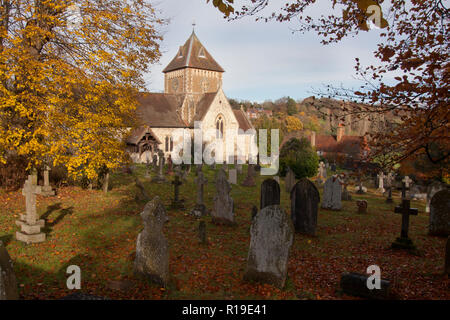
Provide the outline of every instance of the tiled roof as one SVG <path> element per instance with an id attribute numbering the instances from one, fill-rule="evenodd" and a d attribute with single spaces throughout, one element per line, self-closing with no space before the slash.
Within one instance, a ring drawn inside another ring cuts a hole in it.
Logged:
<path id="1" fill-rule="evenodd" d="M 364 138 L 359 136 L 343 136 L 339 143 L 334 136 L 328 135 L 316 135 L 316 142 L 315 146 L 317 151 L 320 151 L 328 153 L 340 153 L 355 156 L 359 156 L 362 150 L 361 146 L 361 142 L 362 142 Z"/>
<path id="2" fill-rule="evenodd" d="M 193 126 L 195 121 L 202 121 L 207 113 L 216 96 L 218 92 L 213 92 L 211 93 L 206 93 L 202 95 L 202 97 L 197 104 L 196 109 L 196 113 L 191 124 L 191 126 Z"/>
<path id="3" fill-rule="evenodd" d="M 163 71 L 165 73 L 176 70 L 191 67 L 189 68 L 194 68 L 207 70 L 220 72 L 224 72 L 223 68 L 219 65 L 204 47 L 201 43 L 197 37 L 194 32 L 186 42 L 179 50 L 177 54 L 174 58 L 169 64 Z"/>
<path id="4" fill-rule="evenodd" d="M 251 123 L 248 119 L 244 111 L 242 110 L 233 110 L 234 113 L 239 125 L 239 128 L 245 131 L 252 129 L 253 127 Z"/>
<path id="5" fill-rule="evenodd" d="M 177 111 L 182 104 L 186 96 L 181 95 L 158 93 L 143 93 L 138 99 L 139 104 L 137 108 L 137 114 L 142 124 L 151 127 L 181 128 L 187 127 L 187 124 L 182 120 Z"/>
<path id="6" fill-rule="evenodd" d="M 137 128 L 136 128 L 131 131 L 130 134 L 126 140 L 127 144 L 137 145 L 147 133 L 150 133 L 157 144 L 161 144 L 161 142 L 153 132 L 151 129 L 146 126 L 142 126 Z"/>

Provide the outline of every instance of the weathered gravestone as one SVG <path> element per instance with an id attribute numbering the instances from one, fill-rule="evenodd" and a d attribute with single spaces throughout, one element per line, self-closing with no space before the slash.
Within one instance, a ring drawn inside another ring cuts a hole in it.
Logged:
<path id="1" fill-rule="evenodd" d="M 291 216 L 296 232 L 311 235 L 315 235 L 317 224 L 318 212 L 318 208 L 320 200 L 320 194 L 316 187 L 312 182 L 305 178 L 303 178 L 294 186 L 291 192 Z"/>
<path id="2" fill-rule="evenodd" d="M 164 156 L 164 152 L 161 150 L 159 150 L 158 155 L 158 161 L 159 159 L 158 166 L 158 175 L 154 177 L 153 176 L 152 182 L 160 183 L 164 183 L 167 181 L 164 175 L 163 171 L 165 159 Z"/>
<path id="3" fill-rule="evenodd" d="M 450 235 L 447 240 L 446 246 L 445 257 L 445 264 L 444 271 L 449 277 L 450 275 Z"/>
<path id="4" fill-rule="evenodd" d="M 207 215 L 207 211 L 206 207 L 204 203 L 204 187 L 208 182 L 208 181 L 204 176 L 204 175 L 202 171 L 198 171 L 198 175 L 196 179 L 195 178 L 195 182 L 197 185 L 197 193 L 196 204 L 194 208 L 191 212 L 191 214 L 197 217 L 199 217 Z"/>
<path id="5" fill-rule="evenodd" d="M 255 182 L 254 178 L 255 176 L 255 167 L 253 164 L 249 164 L 248 167 L 247 172 L 247 176 L 244 181 L 243 180 L 242 186 L 250 187 L 254 187 L 256 185 Z"/>
<path id="6" fill-rule="evenodd" d="M 278 182 L 273 179 L 267 179 L 262 183 L 261 187 L 260 204 L 260 210 L 261 210 L 268 206 L 276 205 L 280 205 L 280 187 Z"/>
<path id="7" fill-rule="evenodd" d="M 0 300 L 18 300 L 19 298 L 18 291 L 17 282 L 13 267 L 13 263 L 5 247 L 4 246 L 2 241 L 0 241 Z"/>
<path id="8" fill-rule="evenodd" d="M 446 237 L 450 235 L 450 190 L 446 189 L 435 193 L 431 201 L 430 206 L 429 229 L 429 233 L 430 235 Z"/>
<path id="9" fill-rule="evenodd" d="M 38 217 L 36 207 L 36 195 L 41 193 L 41 187 L 33 184 L 34 178 L 30 175 L 24 185 L 22 191 L 22 195 L 24 195 L 26 200 L 26 215 L 20 215 L 20 220 L 16 221 L 16 225 L 20 227 L 20 231 L 16 231 L 16 239 L 19 241 L 27 243 L 27 244 L 44 242 L 46 238 L 46 234 L 41 232 L 41 228 L 45 226 L 45 220 L 38 220 Z"/>
<path id="10" fill-rule="evenodd" d="M 168 243 L 163 232 L 163 225 L 169 220 L 165 209 L 159 197 L 155 197 L 152 201 L 147 204 L 141 214 L 143 220 L 144 228 L 142 232 L 138 235 L 136 249 L 136 257 L 134 265 L 134 270 L 137 275 L 143 276 L 153 282 L 165 287 L 167 286 L 169 279 L 169 252 Z"/>
<path id="11" fill-rule="evenodd" d="M 41 190 L 41 195 L 45 197 L 50 197 L 55 195 L 55 191 L 52 188 L 49 181 L 49 177 L 50 167 L 48 166 L 46 166 L 43 174 L 44 182 L 44 184 Z"/>
<path id="12" fill-rule="evenodd" d="M 442 190 L 447 189 L 447 186 L 444 184 L 438 181 L 434 181 L 434 182 L 430 184 L 427 188 L 427 195 L 426 200 L 427 198 L 426 207 L 426 212 L 429 213 L 430 211 L 430 206 L 431 200 L 436 193 Z"/>
<path id="13" fill-rule="evenodd" d="M 338 178 L 334 176 L 330 178 L 325 182 L 324 189 L 322 205 L 321 207 L 324 209 L 335 210 L 341 210 L 342 206 L 341 198 L 342 194 L 342 188 Z"/>
<path id="14" fill-rule="evenodd" d="M 410 206 L 410 200 L 404 199 L 402 201 L 402 205 L 395 208 L 395 213 L 402 214 L 402 219 L 401 234 L 392 245 L 392 248 L 397 249 L 403 249 L 414 250 L 415 247 L 411 239 L 409 239 L 409 219 L 410 215 L 418 215 L 418 209 L 412 208 Z"/>
<path id="15" fill-rule="evenodd" d="M 135 197 L 135 200 L 138 202 L 147 202 L 151 200 L 151 198 L 147 192 L 142 182 L 136 177 L 135 179 L 135 183 L 137 190 Z"/>
<path id="16" fill-rule="evenodd" d="M 213 223 L 222 224 L 234 224 L 234 202 L 230 195 L 231 189 L 230 183 L 227 181 L 226 172 L 221 168 L 217 174 L 216 183 L 216 191 L 217 193 L 214 199 L 215 204 L 215 208 L 212 213 L 212 217 Z"/>
<path id="17" fill-rule="evenodd" d="M 237 164 L 236 167 L 238 174 L 242 174 L 243 170 L 243 165 L 241 164 Z"/>
<path id="18" fill-rule="evenodd" d="M 156 153 L 153 156 L 152 160 L 153 170 L 157 171 L 158 165 L 158 157 Z"/>
<path id="19" fill-rule="evenodd" d="M 287 272 L 287 265 L 291 246 L 293 242 L 294 234 L 294 227 L 291 220 L 288 216 L 278 205 L 273 205 L 265 208 L 260 211 L 253 220 L 250 231 L 251 235 L 247 268 L 243 280 L 254 281 L 271 284 L 280 288 L 284 288 Z"/>
<path id="20" fill-rule="evenodd" d="M 291 169 L 292 168 L 288 168 L 288 169 L 285 180 L 285 189 L 287 193 L 291 193 L 291 192 L 293 188 L 296 183 L 296 179 L 295 174 Z"/>
<path id="21" fill-rule="evenodd" d="M 229 169 L 228 173 L 229 177 L 229 183 L 232 184 L 236 185 L 237 183 L 237 170 L 235 169 Z"/>
<path id="22" fill-rule="evenodd" d="M 344 182 L 343 187 L 342 195 L 341 196 L 341 200 L 344 201 L 350 201 L 352 200 L 352 196 L 350 194 L 348 190 L 348 184 Z"/>
<path id="23" fill-rule="evenodd" d="M 367 201 L 363 200 L 357 200 L 356 205 L 357 203 L 358 213 L 359 214 L 367 214 L 367 211 L 368 205 Z"/>
<path id="24" fill-rule="evenodd" d="M 340 286 L 343 293 L 351 296 L 362 297 L 362 298 L 382 300 L 391 298 L 391 288 L 390 281 L 382 279 L 380 281 L 380 289 L 369 289 L 367 283 L 369 277 L 370 276 L 356 273 L 344 273 L 341 277 Z"/>

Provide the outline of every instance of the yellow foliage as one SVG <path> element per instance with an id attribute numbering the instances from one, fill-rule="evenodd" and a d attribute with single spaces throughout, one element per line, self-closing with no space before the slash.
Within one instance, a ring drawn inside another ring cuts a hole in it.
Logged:
<path id="1" fill-rule="evenodd" d="M 286 118 L 286 128 L 288 132 L 299 131 L 303 130 L 303 124 L 299 118 L 293 116 L 289 116 L 287 117 Z"/>
<path id="2" fill-rule="evenodd" d="M 155 29 L 165 21 L 156 18 L 152 5 L 139 0 L 122 1 L 102 0 L 59 1 L 54 0 L 40 1 L 25 0 L 15 4 L 19 9 L 0 12 L 3 16 L 8 15 L 9 24 L 0 26 L 0 162 L 6 162 L 6 154 L 12 152 L 29 158 L 28 168 L 39 166 L 45 162 L 55 165 L 65 165 L 72 176 L 86 175 L 91 179 L 96 177 L 96 171 L 105 165 L 111 169 L 117 167 L 123 159 L 125 149 L 122 140 L 133 116 L 136 103 L 136 93 L 144 87 L 143 73 L 147 71 L 148 65 L 157 61 L 160 57 L 159 44 L 161 37 Z M 75 23 L 70 24 L 67 19 L 74 4 L 78 5 L 80 15 L 73 17 Z"/>

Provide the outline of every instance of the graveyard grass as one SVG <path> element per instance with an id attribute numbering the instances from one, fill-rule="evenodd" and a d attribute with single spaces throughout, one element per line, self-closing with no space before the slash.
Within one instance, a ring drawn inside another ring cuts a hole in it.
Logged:
<path id="1" fill-rule="evenodd" d="M 320 210 L 316 237 L 310 237 L 296 234 L 290 256 L 286 286 L 283 291 L 268 285 L 247 283 L 242 280 L 246 266 L 252 205 L 259 206 L 260 188 L 263 177 L 257 177 L 257 187 L 251 188 L 234 185 L 231 194 L 235 201 L 236 226 L 216 226 L 211 223 L 211 217 L 205 217 L 208 244 L 200 245 L 197 232 L 199 220 L 187 214 L 195 203 L 194 173 L 180 189 L 180 195 L 186 202 L 186 210 L 171 210 L 170 205 L 173 195 L 173 186 L 169 184 L 153 184 L 145 177 L 145 166 L 138 166 L 134 174 L 140 177 L 151 196 L 160 196 L 167 208 L 170 219 L 163 230 L 169 240 L 171 284 L 165 289 L 133 277 L 133 266 L 137 234 L 144 228 L 139 214 L 145 205 L 134 200 L 136 189 L 133 176 L 117 172 L 111 176 L 112 189 L 106 196 L 100 191 L 90 191 L 72 187 L 60 189 L 56 197 L 46 198 L 38 197 L 38 213 L 46 222 L 47 241 L 41 244 L 27 245 L 17 242 L 14 235 L 17 230 L 15 221 L 26 208 L 20 191 L 12 193 L 0 191 L 0 237 L 15 262 L 14 268 L 18 279 L 20 296 L 24 299 L 57 299 L 74 292 L 66 289 L 66 268 L 71 265 L 78 265 L 82 271 L 82 292 L 115 299 L 356 299 L 340 294 L 339 282 L 342 272 L 365 273 L 368 266 L 376 264 L 381 267 L 382 277 L 393 281 L 395 294 L 400 299 L 450 299 L 449 279 L 443 276 L 445 243 L 447 239 L 428 236 L 428 214 L 424 214 L 424 202 L 412 201 L 412 206 L 419 208 L 419 215 L 411 218 L 410 235 L 419 250 L 418 255 L 392 250 L 389 245 L 400 235 L 401 216 L 393 212 L 400 201 L 398 192 L 394 194 L 394 204 L 386 204 L 383 197 L 370 188 L 367 194 L 357 196 L 349 186 L 354 201 L 343 203 L 343 210 L 339 212 Z M 213 209 L 214 188 L 214 171 L 205 166 L 204 171 L 209 182 L 205 189 L 205 201 L 208 209 Z M 368 215 L 358 215 L 356 205 L 358 199 L 368 200 Z M 282 180 L 282 207 L 290 213 L 290 201 Z M 111 289 L 111 280 L 128 284 L 128 288 L 121 291 Z M 239 177 L 239 184 L 245 177 L 246 167 Z"/>

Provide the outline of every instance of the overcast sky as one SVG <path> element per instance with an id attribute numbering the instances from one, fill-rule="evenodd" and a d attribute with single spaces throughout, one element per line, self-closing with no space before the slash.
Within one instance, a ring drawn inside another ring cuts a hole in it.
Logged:
<path id="1" fill-rule="evenodd" d="M 194 20 L 196 24 L 195 32 L 202 43 L 215 59 L 225 70 L 223 88 L 229 98 L 243 99 L 262 102 L 267 99 L 275 100 L 284 96 L 289 96 L 295 99 L 302 99 L 313 95 L 313 90 L 323 88 L 325 84 L 343 85 L 347 87 L 356 88 L 362 84 L 354 78 L 355 57 L 360 57 L 362 64 L 377 64 L 372 52 L 376 49 L 379 30 L 364 32 L 354 38 L 349 38 L 337 44 L 323 46 L 317 36 L 313 33 L 308 34 L 292 33 L 292 29 L 296 27 L 296 20 L 289 23 L 266 22 L 255 22 L 255 18 L 249 17 L 230 22 L 223 18 L 222 14 L 210 4 L 206 4 L 206 0 L 163 0 L 155 6 L 161 11 L 163 17 L 172 19 L 164 29 L 164 40 L 162 44 L 163 55 L 159 64 L 152 66 L 151 73 L 146 76 L 147 88 L 153 92 L 163 91 L 164 85 L 162 70 L 172 59 L 191 34 Z M 319 5 L 311 14 L 330 13 L 329 0 L 321 0 Z M 271 0 L 274 8 L 282 6 L 285 0 Z"/>

